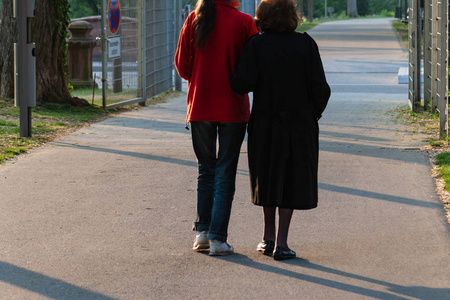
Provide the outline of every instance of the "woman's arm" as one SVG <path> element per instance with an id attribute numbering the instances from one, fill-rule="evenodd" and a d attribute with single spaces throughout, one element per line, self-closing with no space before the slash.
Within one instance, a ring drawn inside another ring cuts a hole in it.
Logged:
<path id="1" fill-rule="evenodd" d="M 311 70 L 310 85 L 310 89 L 309 93 L 314 106 L 315 116 L 316 114 L 317 119 L 320 119 L 322 114 L 326 107 L 330 96 L 331 91 L 326 79 L 324 70 L 318 47 L 315 41 L 308 35 L 310 39 L 311 43 Z"/>
<path id="2" fill-rule="evenodd" d="M 191 63 L 190 61 L 192 58 L 191 51 L 191 47 L 196 47 L 190 43 L 193 42 L 191 38 L 191 26 L 190 26 L 194 12 L 192 12 L 188 17 L 185 22 L 181 30 L 177 47 L 174 60 L 175 62 L 175 66 L 179 75 L 184 79 L 189 80 L 190 74 L 190 67 Z"/>
<path id="3" fill-rule="evenodd" d="M 249 92 L 254 90 L 256 86 L 258 74 L 257 61 L 256 53 L 256 49 L 254 41 L 254 36 L 247 41 L 244 47 L 243 51 L 241 55 L 239 63 L 232 77 L 231 82 L 231 88 L 236 92 L 240 94 L 246 94 Z"/>

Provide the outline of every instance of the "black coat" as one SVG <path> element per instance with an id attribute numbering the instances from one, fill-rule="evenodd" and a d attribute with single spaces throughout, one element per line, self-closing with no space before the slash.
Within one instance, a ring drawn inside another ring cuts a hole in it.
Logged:
<path id="1" fill-rule="evenodd" d="M 318 191 L 317 181 L 318 161 L 318 140 L 319 130 L 317 122 L 326 106 L 330 95 L 330 89 L 326 80 L 317 45 L 308 34 L 294 33 L 266 33 L 252 37 L 244 48 L 239 65 L 232 79 L 231 86 L 238 93 L 254 92 L 253 105 L 248 127 L 248 149 L 249 165 L 252 194 L 252 201 L 255 205 L 296 209 L 309 209 L 317 207 Z"/>

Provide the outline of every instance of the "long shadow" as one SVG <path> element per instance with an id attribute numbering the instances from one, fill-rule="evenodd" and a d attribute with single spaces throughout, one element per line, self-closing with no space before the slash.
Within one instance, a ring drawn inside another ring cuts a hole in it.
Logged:
<path id="1" fill-rule="evenodd" d="M 145 159 L 175 164 L 193 167 L 198 167 L 197 163 L 193 161 L 186 160 L 173 158 L 149 154 L 127 151 L 112 149 L 96 147 L 85 146 L 77 145 L 72 144 L 58 141 L 50 143 L 52 145 L 63 147 L 79 149 L 87 150 L 91 151 L 108 153 L 128 156 L 132 157 Z"/>
<path id="2" fill-rule="evenodd" d="M 306 260 L 305 263 L 296 261 L 293 261 L 292 264 L 307 268 L 316 270 L 349 278 L 355 279 L 372 283 L 388 287 L 389 290 L 399 294 L 401 294 L 419 299 L 448 299 L 450 292 L 450 288 L 433 288 L 413 286 L 407 287 L 398 285 L 375 279 L 342 271 L 337 270 L 316 264 L 310 262 Z"/>
<path id="3" fill-rule="evenodd" d="M 96 147 L 76 145 L 63 142 L 58 141 L 49 143 L 52 145 L 63 147 L 79 149 L 100 152 L 115 154 L 122 155 L 139 158 L 151 160 L 167 163 L 175 164 L 197 168 L 198 166 L 197 162 L 193 161 L 186 160 L 174 158 L 155 155 L 150 154 L 127 151 L 112 149 Z M 236 174 L 240 175 L 249 176 L 248 170 L 242 169 L 238 169 Z"/>
<path id="4" fill-rule="evenodd" d="M 6 262 L 0 262 L 0 281 L 1 281 L 38 294 L 52 299 L 63 300 L 77 300 L 81 299 L 102 300 L 108 300 L 117 299 L 83 288 L 61 280 L 54 278 L 16 266 Z"/>
<path id="5" fill-rule="evenodd" d="M 144 129 L 178 133 L 189 134 L 189 132 L 185 128 L 185 124 L 172 122 L 144 119 L 126 117 L 118 116 L 113 119 L 108 120 L 102 123 L 103 125 L 110 126 L 114 126 L 131 128 Z"/>
<path id="6" fill-rule="evenodd" d="M 329 131 L 325 131 L 321 130 L 320 133 L 321 136 L 327 136 L 339 138 L 349 139 L 358 140 L 362 140 L 378 142 L 390 142 L 391 140 L 383 138 L 376 137 L 372 137 L 354 134 L 344 133 L 335 132 Z"/>
<path id="7" fill-rule="evenodd" d="M 320 151 L 327 152 L 338 153 L 361 156 L 367 157 L 380 158 L 388 160 L 425 165 L 428 165 L 428 161 L 424 159 L 418 160 L 417 158 L 410 155 L 405 155 L 405 153 L 416 153 L 411 151 L 400 148 L 389 147 L 382 145 L 365 145 L 357 143 L 350 143 L 338 141 L 328 141 L 320 140 Z"/>
<path id="8" fill-rule="evenodd" d="M 438 203 L 428 202 L 420 200 L 409 198 L 396 196 L 385 194 L 378 193 L 357 189 L 344 187 L 328 184 L 323 183 L 319 183 L 319 189 L 331 191 L 331 192 L 342 193 L 373 199 L 381 200 L 415 206 L 426 208 L 438 209 L 442 209 L 442 205 Z"/>
<path id="9" fill-rule="evenodd" d="M 338 127 L 345 128 L 353 128 L 369 130 L 381 131 L 385 131 L 403 133 L 411 133 L 405 130 L 398 130 L 394 128 L 378 127 L 373 127 L 362 125 L 345 125 L 338 123 L 328 123 L 326 122 L 326 116 L 327 118 L 326 111 L 322 119 L 325 119 L 325 120 L 319 122 L 320 126 L 330 126 L 334 128 Z"/>
<path id="10" fill-rule="evenodd" d="M 288 270 L 278 267 L 257 262 L 242 254 L 235 254 L 230 256 L 216 257 L 216 258 L 241 265 L 258 270 L 272 273 L 283 276 L 289 277 L 303 281 L 363 296 L 371 297 L 375 299 L 391 300 L 402 299 L 410 299 L 404 297 L 385 292 L 362 287 L 356 285 L 344 283 L 333 280 L 322 278 Z M 434 299 L 448 299 L 450 289 L 438 289 L 423 287 L 412 287 L 402 286 L 383 281 L 329 268 L 314 264 L 304 259 L 298 258 L 280 262 L 280 265 L 287 264 L 316 270 L 331 274 L 339 275 L 343 277 L 355 279 L 384 286 L 393 292 L 407 296 L 425 300 Z"/>

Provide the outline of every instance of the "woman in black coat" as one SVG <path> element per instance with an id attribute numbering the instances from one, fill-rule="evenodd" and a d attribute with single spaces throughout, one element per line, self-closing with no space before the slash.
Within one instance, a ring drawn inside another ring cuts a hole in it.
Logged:
<path id="1" fill-rule="evenodd" d="M 291 258 L 297 255 L 287 246 L 287 237 L 291 218 L 294 209 L 305 210 L 317 207 L 318 193 L 317 179 L 318 165 L 318 138 L 319 134 L 318 121 L 327 104 L 330 94 L 330 89 L 327 83 L 317 45 L 308 34 L 294 32 L 298 24 L 298 17 L 293 0 L 263 0 L 257 10 L 255 20 L 261 34 L 251 38 L 244 48 L 239 65 L 232 79 L 231 86 L 237 92 L 242 94 L 254 91 L 254 97 L 250 120 L 248 126 L 248 152 L 252 197 L 252 202 L 256 205 L 263 206 L 264 226 L 262 241 L 256 249 L 266 255 L 274 254 L 276 260 Z M 275 229 L 276 207 L 279 207 L 279 221 L 277 235 Z"/>

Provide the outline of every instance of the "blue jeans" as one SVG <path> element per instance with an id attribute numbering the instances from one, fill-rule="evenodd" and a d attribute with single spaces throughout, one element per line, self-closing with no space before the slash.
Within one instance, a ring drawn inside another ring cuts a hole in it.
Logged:
<path id="1" fill-rule="evenodd" d="M 208 239 L 226 242 L 228 226 L 235 189 L 236 172 L 240 151 L 246 128 L 246 123 L 232 123 L 201 121 L 191 121 L 193 147 L 198 161 L 197 209 L 197 219 L 194 225 L 194 230 L 199 231 L 209 231 Z M 219 147 L 217 154 L 216 148 L 218 135 Z"/>

